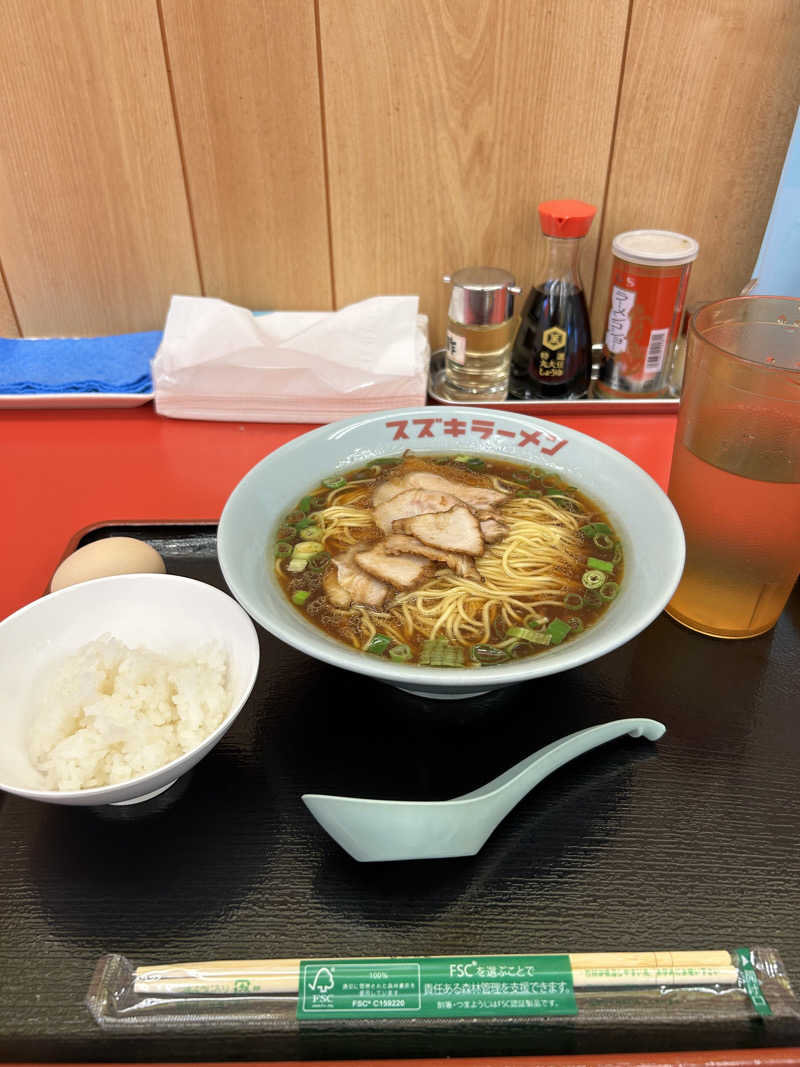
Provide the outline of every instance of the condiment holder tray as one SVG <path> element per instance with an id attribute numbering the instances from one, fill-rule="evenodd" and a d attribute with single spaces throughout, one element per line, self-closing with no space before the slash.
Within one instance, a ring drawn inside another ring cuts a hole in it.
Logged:
<path id="1" fill-rule="evenodd" d="M 657 397 L 604 398 L 590 397 L 582 399 L 556 400 L 516 400 L 511 398 L 494 400 L 470 401 L 450 398 L 447 393 L 445 370 L 445 349 L 437 349 L 432 353 L 429 365 L 428 390 L 428 399 L 432 404 L 466 406 L 472 406 L 539 416 L 557 415 L 567 412 L 604 414 L 666 412 L 677 412 L 679 405 L 679 397 Z"/>

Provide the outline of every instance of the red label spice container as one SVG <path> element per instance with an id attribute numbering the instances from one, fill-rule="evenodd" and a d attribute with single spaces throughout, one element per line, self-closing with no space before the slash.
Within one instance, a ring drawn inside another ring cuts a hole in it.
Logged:
<path id="1" fill-rule="evenodd" d="M 634 230 L 617 235 L 612 242 L 613 259 L 602 356 L 594 392 L 600 396 L 622 396 L 634 394 L 667 395 L 673 346 L 679 332 L 691 268 L 699 249 L 697 241 L 683 234 L 660 230 Z"/>

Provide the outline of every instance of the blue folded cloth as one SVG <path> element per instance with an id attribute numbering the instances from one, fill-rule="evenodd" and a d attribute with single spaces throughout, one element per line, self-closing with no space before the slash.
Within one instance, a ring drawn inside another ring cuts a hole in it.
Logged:
<path id="1" fill-rule="evenodd" d="M 151 393 L 153 389 L 150 365 L 162 337 L 162 330 L 129 334 L 87 338 L 24 339 L 0 338 L 0 394 L 73 393 Z"/>

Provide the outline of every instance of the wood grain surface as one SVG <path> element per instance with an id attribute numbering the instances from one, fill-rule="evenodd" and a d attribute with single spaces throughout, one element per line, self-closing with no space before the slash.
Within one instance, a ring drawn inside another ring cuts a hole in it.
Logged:
<path id="1" fill-rule="evenodd" d="M 41 0 L 5 0 L 0 38 L 0 100 L 5 118 L 0 129 L 0 256 L 21 327 L 26 335 L 108 333 L 160 327 L 172 292 L 198 292 L 199 282 L 155 0 Z"/>
<path id="2" fill-rule="evenodd" d="M 0 272 L 0 337 L 19 337 L 19 331 L 17 322 L 4 279 Z"/>
<path id="3" fill-rule="evenodd" d="M 163 0 L 164 28 L 195 227 L 204 292 L 252 308 L 331 309 L 332 299 L 314 0 Z"/>
<path id="4" fill-rule="evenodd" d="M 0 288 L 0 332 L 11 335 L 88 334 L 159 327 L 173 292 L 210 294 L 252 307 L 330 308 L 381 293 L 418 292 L 434 346 L 441 344 L 448 296 L 441 274 L 480 263 L 508 268 L 525 290 L 539 279 L 545 249 L 536 210 L 539 200 L 566 196 L 589 200 L 599 208 L 581 259 L 596 341 L 604 332 L 611 238 L 624 229 L 653 226 L 683 230 L 701 242 L 688 302 L 737 293 L 750 277 L 773 200 L 800 94 L 800 7 L 795 0 L 678 0 L 670 6 L 653 0 L 566 0 L 556 7 L 541 0 L 349 0 L 39 0 L 6 0 L 0 50 L 0 255 L 9 301 Z"/>
<path id="5" fill-rule="evenodd" d="M 613 235 L 628 229 L 655 227 L 688 233 L 699 240 L 700 252 L 692 272 L 687 302 L 737 295 L 750 279 L 775 194 L 800 97 L 800 9 L 794 0 L 701 0 L 678 0 L 668 5 L 646 0 L 632 0 L 632 15 L 606 209 L 602 224 L 601 248 L 592 318 L 595 341 L 603 338 L 611 260 L 610 247 Z"/>
<path id="6" fill-rule="evenodd" d="M 331 227 L 337 304 L 345 304 L 379 292 L 419 292 L 422 310 L 430 316 L 432 344 L 442 343 L 448 294 L 441 275 L 464 266 L 484 264 L 510 269 L 525 288 L 535 283 L 544 250 L 536 206 L 543 199 L 572 196 L 601 206 L 611 145 L 627 15 L 627 0 L 607 0 L 601 5 L 569 0 L 556 6 L 528 0 L 500 0 L 490 5 L 471 2 L 400 0 L 377 4 L 372 0 L 320 0 L 320 28 L 330 182 Z M 584 282 L 590 290 L 599 224 L 595 222 L 583 255 Z"/>

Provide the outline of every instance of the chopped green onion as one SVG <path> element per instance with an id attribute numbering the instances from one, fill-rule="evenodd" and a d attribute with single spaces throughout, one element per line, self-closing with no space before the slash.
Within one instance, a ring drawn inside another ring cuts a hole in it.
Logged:
<path id="1" fill-rule="evenodd" d="M 485 462 L 482 458 L 478 457 L 471 457 L 466 460 L 467 465 L 476 470 L 482 470 L 485 466 Z"/>
<path id="2" fill-rule="evenodd" d="M 277 536 L 279 541 L 291 541 L 295 539 L 297 534 L 296 527 L 286 524 L 284 524 L 279 528 Z"/>
<path id="3" fill-rule="evenodd" d="M 488 644 L 479 644 L 471 647 L 470 652 L 470 656 L 473 661 L 483 665 L 490 665 L 506 661 L 509 657 L 508 653 L 504 650 Z"/>
<path id="4" fill-rule="evenodd" d="M 313 570 L 323 570 L 331 558 L 330 552 L 322 551 L 309 558 L 309 567 Z"/>
<path id="5" fill-rule="evenodd" d="M 604 584 L 600 590 L 600 597 L 604 600 L 613 600 L 616 596 L 619 590 L 618 584 L 612 581 L 609 581 Z"/>
<path id="6" fill-rule="evenodd" d="M 301 558 L 292 558 L 287 565 L 287 570 L 293 573 L 299 573 L 305 570 L 308 564 L 307 559 Z"/>
<path id="7" fill-rule="evenodd" d="M 309 558 L 324 550 L 324 547 L 321 542 L 309 540 L 300 542 L 293 547 L 293 557 Z"/>
<path id="8" fill-rule="evenodd" d="M 290 543 L 283 541 L 278 541 L 275 546 L 275 558 L 287 558 L 292 555 L 293 547 Z"/>
<path id="9" fill-rule="evenodd" d="M 601 570 L 593 569 L 585 571 L 582 577 L 582 584 L 588 589 L 598 589 L 606 582 L 606 576 Z"/>
<path id="10" fill-rule="evenodd" d="M 508 627 L 507 636 L 513 638 L 517 638 L 521 641 L 525 641 L 532 644 L 543 645 L 549 645 L 551 642 L 551 637 L 548 633 L 523 627 Z"/>
<path id="11" fill-rule="evenodd" d="M 542 648 L 550 645 L 550 638 L 546 635 L 541 635 L 544 639 L 537 642 L 533 642 L 520 640 L 511 645 L 507 650 L 511 658 L 520 658 L 529 654 L 533 651 L 533 646 L 535 645 Z"/>
<path id="12" fill-rule="evenodd" d="M 306 590 L 298 590 L 292 594 L 291 598 L 293 603 L 301 607 L 310 596 L 310 592 Z"/>
<path id="13" fill-rule="evenodd" d="M 304 516 L 298 521 L 294 524 L 296 531 L 304 531 L 308 527 L 312 526 L 316 520 L 308 516 Z"/>
<path id="14" fill-rule="evenodd" d="M 366 647 L 365 651 L 372 654 L 381 655 L 393 644 L 392 639 L 387 636 L 380 634 L 375 634 Z"/>
<path id="15" fill-rule="evenodd" d="M 419 663 L 424 666 L 441 667 L 463 667 L 463 649 L 457 646 L 451 645 L 444 637 L 425 640 L 419 659 Z"/>
<path id="16" fill-rule="evenodd" d="M 303 521 L 304 517 L 303 513 L 297 509 L 295 509 L 286 516 L 286 523 L 294 526 Z"/>
<path id="17" fill-rule="evenodd" d="M 614 545 L 614 550 L 612 558 L 613 563 L 616 564 L 620 563 L 622 560 L 622 547 L 620 542 L 616 542 Z"/>
<path id="18" fill-rule="evenodd" d="M 598 589 L 588 589 L 584 597 L 584 606 L 591 607 L 596 607 L 603 603 Z"/>
<path id="19" fill-rule="evenodd" d="M 405 644 L 396 644 L 390 648 L 388 654 L 390 659 L 395 662 L 406 662 L 410 660 L 413 654 L 409 646 Z"/>
<path id="20" fill-rule="evenodd" d="M 581 619 L 577 617 L 573 616 L 568 619 L 567 621 L 571 629 L 575 633 L 579 633 L 583 631 L 584 625 Z"/>
<path id="21" fill-rule="evenodd" d="M 601 570 L 607 574 L 613 573 L 614 565 L 609 561 L 603 560 L 593 557 L 589 557 L 586 562 L 586 566 L 591 569 Z"/>
<path id="22" fill-rule="evenodd" d="M 302 533 L 305 540 L 310 541 L 321 541 L 323 531 L 317 526 L 313 525 L 303 526 Z"/>
<path id="23" fill-rule="evenodd" d="M 373 463 L 384 466 L 391 466 L 396 465 L 402 462 L 402 457 L 381 457 L 373 460 Z"/>
<path id="24" fill-rule="evenodd" d="M 339 488 L 347 484 L 347 480 L 343 477 L 339 476 L 332 476 L 322 480 L 321 484 L 330 489 L 334 489 Z"/>
<path id="25" fill-rule="evenodd" d="M 537 489 L 522 488 L 515 491 L 515 496 L 518 498 L 538 498 L 542 496 L 542 491 Z"/>
<path id="26" fill-rule="evenodd" d="M 579 593 L 569 593 L 565 595 L 563 603 L 566 607 L 578 610 L 583 607 L 584 599 Z"/>
<path id="27" fill-rule="evenodd" d="M 608 534 L 596 533 L 593 538 L 594 544 L 599 548 L 603 550 L 610 550 L 613 546 L 613 540 Z"/>
<path id="28" fill-rule="evenodd" d="M 466 463 L 471 458 L 467 455 L 457 455 L 454 459 L 455 462 Z"/>
<path id="29" fill-rule="evenodd" d="M 565 488 L 549 488 L 545 490 L 545 495 L 548 496 L 565 495 Z"/>
<path id="30" fill-rule="evenodd" d="M 597 534 L 602 534 L 611 535 L 612 532 L 610 528 L 606 523 L 600 522 L 585 524 L 580 528 L 580 532 L 584 534 L 587 538 L 591 537 L 592 538 Z"/>
<path id="31" fill-rule="evenodd" d="M 326 507 L 327 499 L 326 495 L 314 495 L 311 499 L 312 506 L 314 510 L 318 510 Z"/>
<path id="32" fill-rule="evenodd" d="M 550 635 L 552 644 L 560 644 L 564 639 L 572 630 L 569 624 L 557 618 L 552 620 L 547 629 L 546 633 Z"/>
<path id="33" fill-rule="evenodd" d="M 547 616 L 534 614 L 525 618 L 524 623 L 525 627 L 535 630 L 544 628 L 549 620 Z"/>
<path id="34" fill-rule="evenodd" d="M 311 509 L 311 498 L 308 496 L 304 496 L 299 503 L 298 508 L 300 511 L 307 515 Z"/>

